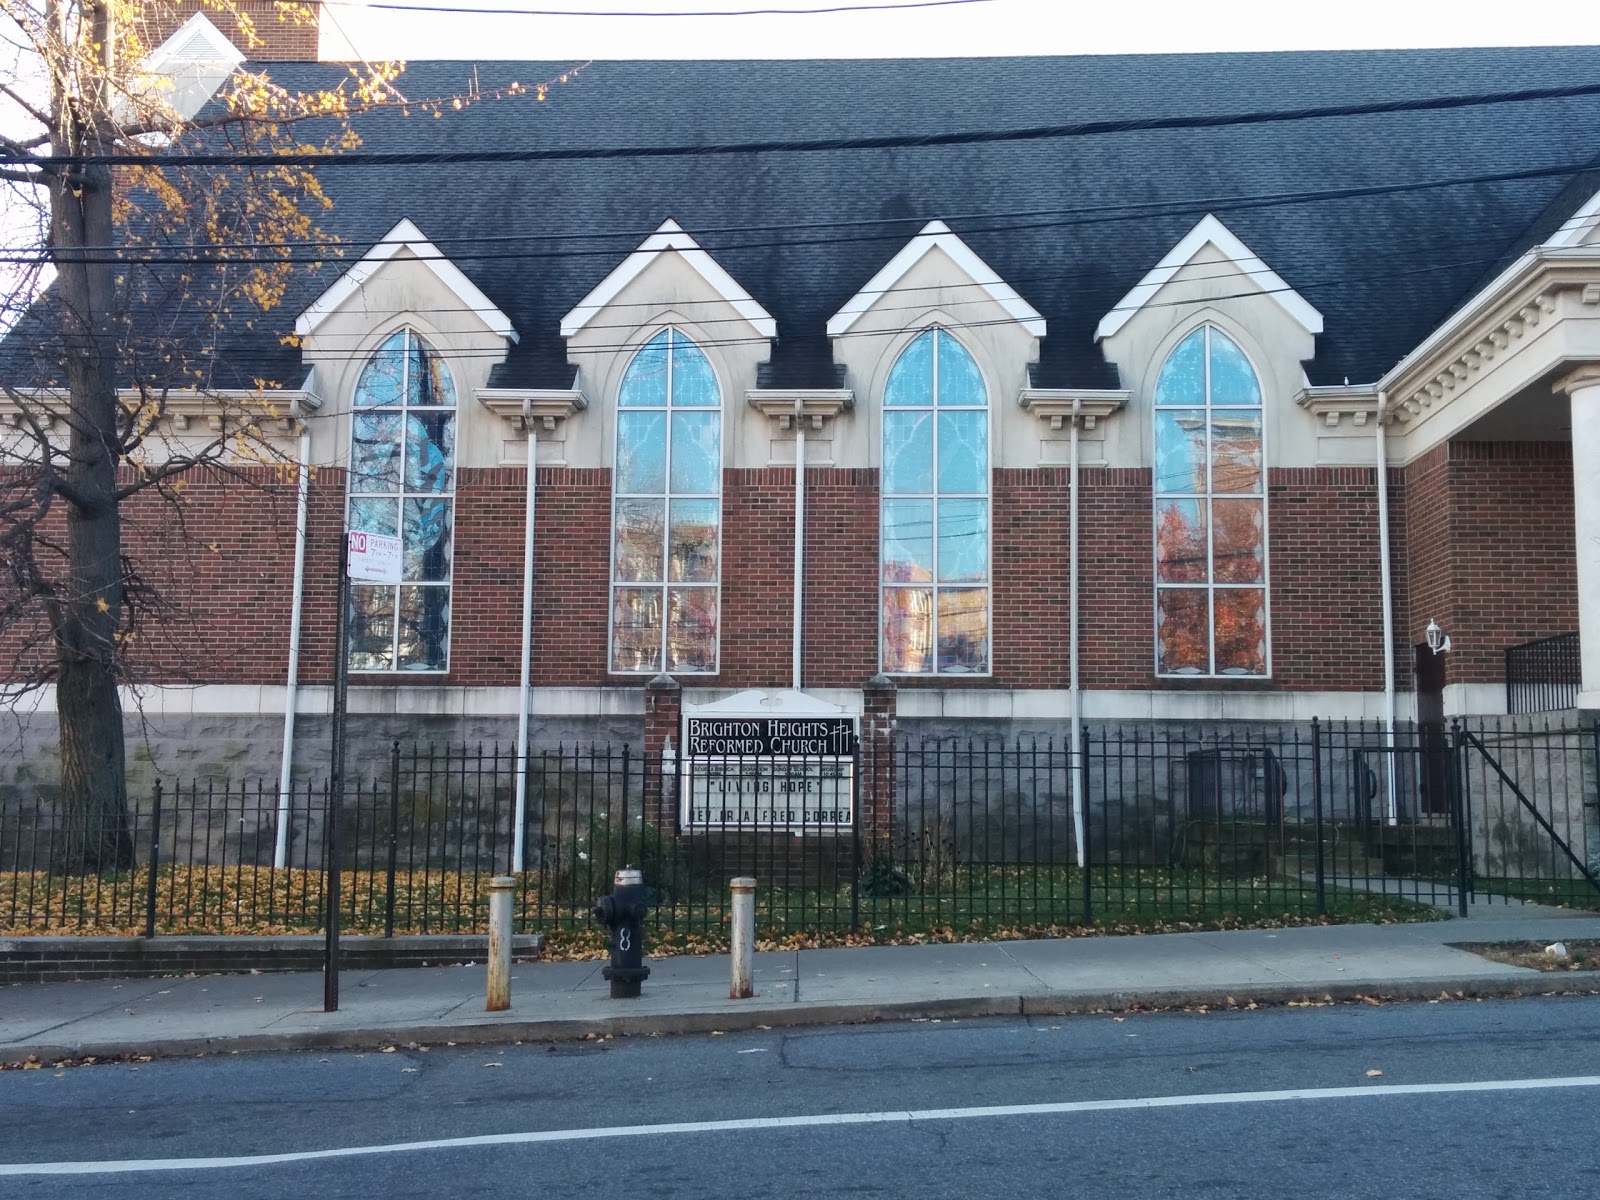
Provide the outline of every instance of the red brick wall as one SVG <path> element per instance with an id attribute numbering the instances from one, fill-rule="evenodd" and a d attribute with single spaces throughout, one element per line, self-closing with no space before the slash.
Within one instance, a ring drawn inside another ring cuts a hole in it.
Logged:
<path id="1" fill-rule="evenodd" d="M 1453 561 L 1449 445 L 1440 445 L 1405 467 L 1405 497 L 1407 549 L 1403 570 L 1396 572 L 1407 580 L 1408 602 L 1397 618 L 1402 649 L 1397 652 L 1397 678 L 1409 687 L 1414 684 L 1412 647 L 1423 640 L 1424 629 L 1431 618 L 1447 630 L 1456 626 L 1454 601 L 1459 589 Z"/>
<path id="2" fill-rule="evenodd" d="M 167 497 L 146 490 L 122 505 L 123 551 L 137 610 L 125 662 L 131 681 L 199 683 L 283 683 L 287 660 L 287 627 L 293 579 L 292 559 L 295 536 L 295 490 L 293 480 L 270 468 L 248 468 L 226 474 L 211 470 L 192 470 Z M 37 603 L 31 619 L 0 634 L 0 656 L 6 678 L 19 679 L 51 662 L 54 652 Z M 47 581 L 64 588 L 65 560 L 49 545 L 41 544 L 35 556 Z M 60 503 L 40 533 L 57 548 L 65 546 L 65 509 Z"/>
<path id="3" fill-rule="evenodd" d="M 1565 444 L 1455 444 L 1391 474 L 1399 679 L 1409 683 L 1409 653 L 1431 616 L 1456 638 L 1447 668 L 1451 682 L 1498 682 L 1505 646 L 1575 628 L 1571 465 Z M 179 510 L 150 495 L 126 507 L 128 553 L 173 608 L 139 630 L 138 663 L 156 679 L 277 685 L 286 667 L 294 540 L 294 481 L 260 468 L 239 481 L 198 471 L 184 482 Z M 1367 469 L 1282 469 L 1269 472 L 1274 679 L 1220 682 L 1223 687 L 1349 690 L 1381 688 L 1381 618 L 1373 474 Z M 1067 480 L 1061 469 L 997 471 L 994 480 L 994 677 L 900 681 L 903 686 L 1059 688 L 1067 681 Z M 610 471 L 539 469 L 534 680 L 540 686 L 642 686 L 643 678 L 609 675 L 606 660 L 609 581 Z M 1081 476 L 1082 681 L 1087 688 L 1216 687 L 1218 681 L 1157 681 L 1153 673 L 1149 470 L 1090 467 Z M 813 687 L 858 687 L 877 671 L 877 472 L 813 468 L 808 477 L 806 684 Z M 721 674 L 702 682 L 731 687 L 782 685 L 789 680 L 792 571 L 793 472 L 766 468 L 725 473 Z M 516 686 L 521 623 L 523 470 L 496 467 L 459 472 L 451 673 L 426 682 L 473 686 Z M 316 471 L 310 513 L 301 678 L 312 683 L 330 680 L 344 472 Z M 356 687 L 423 681 L 416 675 L 359 676 Z"/>
<path id="4" fill-rule="evenodd" d="M 1269 470 L 1269 573 L 1274 677 L 1285 687 L 1310 690 L 1379 690 L 1383 687 L 1381 582 L 1375 470 L 1358 468 L 1308 468 Z"/>
<path id="5" fill-rule="evenodd" d="M 1151 471 L 1141 468 L 1088 468 L 1080 470 L 1080 681 L 1086 689 L 1154 687 L 1154 616 Z"/>
<path id="6" fill-rule="evenodd" d="M 724 471 L 722 518 L 722 571 L 720 663 L 722 679 L 731 686 L 788 686 L 792 679 L 793 615 L 794 475 L 792 467 Z"/>
<path id="7" fill-rule="evenodd" d="M 153 50 L 198 11 L 203 11 L 212 24 L 252 61 L 316 61 L 318 56 L 320 5 L 317 0 L 295 0 L 295 6 L 310 9 L 311 20 L 305 23 L 298 22 L 293 13 L 286 14 L 271 0 L 234 0 L 235 6 L 251 19 L 257 44 L 252 46 L 242 32 L 235 16 L 201 4 L 200 0 L 158 0 L 147 5 L 137 32 L 144 53 Z"/>
<path id="8" fill-rule="evenodd" d="M 1578 628 L 1571 449 L 1567 443 L 1522 442 L 1518 443 L 1452 442 L 1418 459 L 1407 467 L 1407 495 L 1412 518 L 1409 571 L 1411 598 L 1407 627 L 1412 645 L 1424 640 L 1427 621 L 1434 620 L 1451 636 L 1454 646 L 1445 663 L 1446 683 L 1498 683 L 1504 680 L 1504 652 L 1507 647 Z"/>
<path id="9" fill-rule="evenodd" d="M 807 687 L 859 687 L 878 671 L 878 533 L 879 511 L 878 472 L 874 469 L 811 468 L 807 474 L 807 523 L 804 609 L 806 617 L 803 679 Z"/>
<path id="10" fill-rule="evenodd" d="M 287 665 L 288 627 L 292 602 L 296 509 L 294 475 L 269 468 L 250 468 L 233 475 L 205 469 L 187 473 L 175 504 L 148 490 L 124 506 L 124 545 L 137 570 L 158 589 L 164 608 L 159 617 L 142 621 L 131 660 L 157 678 L 189 679 L 196 683 L 283 684 Z"/>
<path id="11" fill-rule="evenodd" d="M 1048 468 L 1031 470 L 998 470 L 993 473 L 992 541 L 993 547 L 992 649 L 994 680 L 972 680 L 964 685 L 1036 688 L 1068 687 L 1069 564 L 1068 471 Z M 929 681 L 935 686 L 949 686 L 948 677 Z"/>

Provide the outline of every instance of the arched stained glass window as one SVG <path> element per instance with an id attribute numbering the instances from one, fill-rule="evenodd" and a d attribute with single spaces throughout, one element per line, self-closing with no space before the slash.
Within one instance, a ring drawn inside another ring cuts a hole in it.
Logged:
<path id="1" fill-rule="evenodd" d="M 672 327 L 658 333 L 632 358 L 619 391 L 613 493 L 611 671 L 620 672 L 716 673 L 718 666 L 719 583 L 720 579 L 721 392 L 709 361 L 694 343 Z"/>
<path id="2" fill-rule="evenodd" d="M 410 329 L 388 336 L 364 367 L 357 384 L 353 403 L 347 528 L 402 538 L 403 582 L 397 586 L 352 584 L 347 662 L 353 671 L 443 671 L 448 669 L 451 593 L 456 397 L 450 373 L 434 347 Z"/>
<path id="3" fill-rule="evenodd" d="M 887 673 L 987 673 L 990 668 L 990 516 L 987 394 L 981 375 L 969 352 L 944 329 L 924 330 L 901 354 L 890 371 L 884 394 L 881 502 L 881 667 Z"/>
<path id="4" fill-rule="evenodd" d="M 1154 395 L 1154 516 L 1157 673 L 1165 675 L 1264 675 L 1268 673 L 1267 552 L 1261 387 L 1255 371 L 1240 347 L 1215 327 L 1201 326 L 1177 345 L 1161 369 Z"/>

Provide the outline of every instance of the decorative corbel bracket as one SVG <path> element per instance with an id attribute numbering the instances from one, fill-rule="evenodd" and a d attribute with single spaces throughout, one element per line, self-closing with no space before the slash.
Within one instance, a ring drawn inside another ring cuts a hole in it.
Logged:
<path id="1" fill-rule="evenodd" d="M 556 431 L 558 423 L 587 408 L 587 398 L 574 382 L 574 387 L 565 389 L 479 388 L 476 393 L 479 403 L 489 411 L 504 420 L 518 432 L 525 433 L 530 431 L 552 433 Z"/>
<path id="2" fill-rule="evenodd" d="M 1347 417 L 1355 428 L 1365 427 L 1378 412 L 1378 400 L 1375 386 L 1334 385 L 1302 388 L 1295 396 L 1295 403 L 1329 429 L 1338 428 Z"/>
<path id="3" fill-rule="evenodd" d="M 747 390 L 746 397 L 748 405 L 776 422 L 779 430 L 786 432 L 793 430 L 797 421 L 803 422 L 808 432 L 823 433 L 827 422 L 843 411 L 853 409 L 854 395 L 852 389 L 800 389 L 768 388 Z"/>
<path id="4" fill-rule="evenodd" d="M 1107 418 L 1124 407 L 1132 394 L 1126 390 L 1081 390 L 1034 388 L 1023 388 L 1019 396 L 1019 405 L 1047 423 L 1050 429 L 1058 432 L 1071 426 L 1075 421 L 1081 430 L 1093 430 L 1098 422 Z"/>

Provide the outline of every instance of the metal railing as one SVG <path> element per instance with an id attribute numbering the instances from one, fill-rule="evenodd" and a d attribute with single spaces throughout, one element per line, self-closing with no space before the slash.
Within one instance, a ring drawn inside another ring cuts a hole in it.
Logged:
<path id="1" fill-rule="evenodd" d="M 593 930 L 589 911 L 623 863 L 642 867 L 651 892 L 653 936 L 690 946 L 724 937 L 729 878 L 758 878 L 757 925 L 769 940 L 838 934 L 957 937 L 1081 926 L 1151 926 L 1388 914 L 1413 903 L 1460 909 L 1469 896 L 1594 905 L 1600 896 L 1600 730 L 1520 722 L 1385 731 L 1373 725 L 1320 724 L 1194 729 L 1091 727 L 1077 746 L 1049 738 L 997 741 L 902 737 L 877 761 L 868 745 L 845 757 L 681 763 L 611 746 L 560 747 L 518 760 L 508 748 L 398 747 L 351 782 L 339 807 L 342 928 L 352 934 L 484 932 L 491 875 L 511 869 L 517 770 L 526 769 L 525 859 L 516 892 L 516 929 L 576 937 Z M 0 933 L 308 933 L 322 928 L 330 806 L 326 783 L 304 783 L 285 799 L 270 783 L 162 782 L 131 806 L 125 823 L 133 861 L 91 874 L 67 870 L 65 829 L 54 804 L 0 799 Z M 287 865 L 273 866 L 280 822 L 286 822 Z"/>
<path id="2" fill-rule="evenodd" d="M 1579 633 L 1570 632 L 1507 648 L 1505 652 L 1505 672 L 1508 715 L 1519 715 L 1558 711 L 1574 708 L 1581 683 L 1581 651 Z"/>

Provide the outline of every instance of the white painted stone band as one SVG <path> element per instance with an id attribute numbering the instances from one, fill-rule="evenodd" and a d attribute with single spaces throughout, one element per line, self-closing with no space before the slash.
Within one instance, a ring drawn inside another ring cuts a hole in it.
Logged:
<path id="1" fill-rule="evenodd" d="M 89 1175 L 247 1168 L 329 1159 L 498 1146 L 808 1127 L 883 1124 L 1058 1115 L 1092 1112 L 1301 1101 L 1386 1098 L 1398 1096 L 1545 1090 L 1600 1087 L 1600 1076 L 1296 1089 L 919 1110 L 809 1115 L 522 1132 L 264 1155 L 206 1158 L 0 1164 L 0 1177 Z"/>

